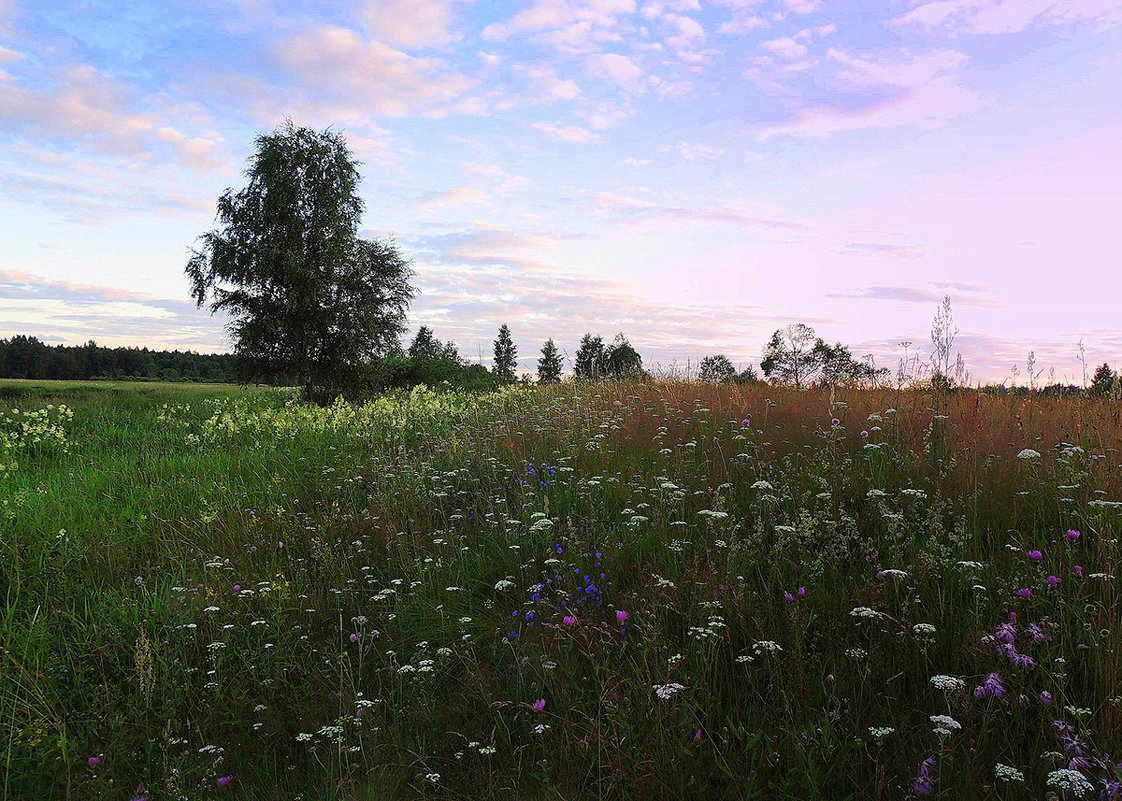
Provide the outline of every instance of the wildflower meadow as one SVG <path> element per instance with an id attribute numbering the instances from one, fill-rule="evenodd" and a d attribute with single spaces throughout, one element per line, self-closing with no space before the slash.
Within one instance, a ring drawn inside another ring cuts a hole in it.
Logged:
<path id="1" fill-rule="evenodd" d="M 198 386 L 4 383 L 0 388 L 0 793 L 3 799 L 778 799 L 1119 799 L 1122 795 L 1122 638 L 1117 576 L 1122 505 L 1122 424 L 1116 399 L 965 391 L 795 389 L 651 380 L 510 387 L 490 395 L 428 390 L 388 393 L 362 405 L 304 406 L 289 392 Z"/>

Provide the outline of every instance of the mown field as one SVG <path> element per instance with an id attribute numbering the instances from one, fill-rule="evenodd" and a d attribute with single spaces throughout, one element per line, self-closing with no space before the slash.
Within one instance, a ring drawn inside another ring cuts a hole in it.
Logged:
<path id="1" fill-rule="evenodd" d="M 476 396 L 425 391 L 385 396 L 365 406 L 303 407 L 282 393 L 180 385 L 6 384 L 0 393 L 0 799 L 675 799 L 1118 798 L 1122 771 L 1122 625 L 1116 577 L 1122 512 L 1122 430 L 1118 401 L 883 391 L 811 391 L 673 383 L 569 384 Z"/>

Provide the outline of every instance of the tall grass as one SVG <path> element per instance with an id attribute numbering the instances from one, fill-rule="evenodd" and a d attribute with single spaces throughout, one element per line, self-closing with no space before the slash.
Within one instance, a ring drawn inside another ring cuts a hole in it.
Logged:
<path id="1" fill-rule="evenodd" d="M 127 391 L 44 386 L 7 398 L 20 412 L 62 403 L 73 409 L 65 449 L 27 450 L 18 468 L 0 476 L 0 665 L 1 796 L 5 798 L 793 798 L 1065 798 L 1090 785 L 1085 797 L 1116 798 L 1122 725 L 1116 578 L 1122 426 L 1112 401 L 908 391 L 810 391 L 657 382 L 540 387 L 484 397 L 419 391 L 386 396 L 366 406 L 299 407 L 281 393 L 147 386 Z"/>

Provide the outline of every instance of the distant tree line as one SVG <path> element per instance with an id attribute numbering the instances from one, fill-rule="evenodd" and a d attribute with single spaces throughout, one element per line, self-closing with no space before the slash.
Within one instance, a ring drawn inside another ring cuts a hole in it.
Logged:
<path id="1" fill-rule="evenodd" d="M 130 347 L 109 348 L 98 345 L 92 340 L 81 346 L 49 345 L 34 337 L 16 336 L 9 339 L 0 339 L 0 378 L 68 380 L 120 379 L 205 382 L 235 382 L 237 378 L 233 354 L 202 354 L 191 351 L 169 351 Z M 277 376 L 279 383 L 286 383 L 284 376 Z"/>

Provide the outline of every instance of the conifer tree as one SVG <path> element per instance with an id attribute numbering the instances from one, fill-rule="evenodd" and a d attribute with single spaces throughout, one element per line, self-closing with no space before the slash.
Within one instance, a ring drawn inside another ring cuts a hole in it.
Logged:
<path id="1" fill-rule="evenodd" d="M 494 356 L 492 374 L 509 381 L 515 381 L 515 374 L 517 349 L 512 340 L 509 328 L 505 323 L 500 326 L 497 338 L 494 342 Z"/>
<path id="2" fill-rule="evenodd" d="M 563 364 L 561 354 L 551 337 L 543 345 L 537 368 L 539 383 L 555 383 L 560 381 Z"/>

